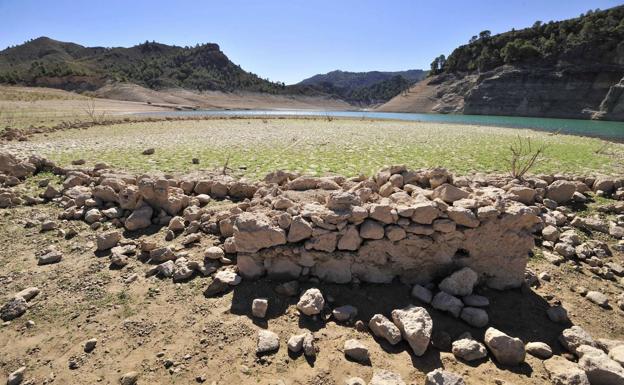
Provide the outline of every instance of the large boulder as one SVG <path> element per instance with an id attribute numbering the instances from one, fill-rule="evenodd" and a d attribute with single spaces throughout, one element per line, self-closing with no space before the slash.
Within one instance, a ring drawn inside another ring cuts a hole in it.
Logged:
<path id="1" fill-rule="evenodd" d="M 490 327 L 486 331 L 484 339 L 485 344 L 492 353 L 498 362 L 504 365 L 516 366 L 524 362 L 526 354 L 525 349 L 525 344 L 518 338 L 513 338 L 494 328 Z"/>
<path id="2" fill-rule="evenodd" d="M 286 234 L 284 230 L 278 227 L 272 225 L 270 220 L 266 215 L 259 213 L 254 213 L 246 212 L 239 215 L 236 219 L 234 225 L 234 240 L 237 252 L 254 253 L 261 249 L 284 244 L 286 243 Z"/>
<path id="3" fill-rule="evenodd" d="M 429 314 L 425 308 L 409 305 L 407 308 L 392 310 L 392 317 L 393 321 L 400 331 L 403 337 L 409 344 L 416 356 L 422 356 L 428 348 L 431 338 L 433 323 Z"/>

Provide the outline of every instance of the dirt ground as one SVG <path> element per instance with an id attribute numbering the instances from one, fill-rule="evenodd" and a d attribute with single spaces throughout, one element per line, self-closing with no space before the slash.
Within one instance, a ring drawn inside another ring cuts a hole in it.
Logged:
<path id="1" fill-rule="evenodd" d="M 386 369 L 400 374 L 407 383 L 422 384 L 427 371 L 442 367 L 462 375 L 468 385 L 495 384 L 549 384 L 542 361 L 527 354 L 526 364 L 516 368 L 503 367 L 488 359 L 469 364 L 460 362 L 450 353 L 431 346 L 423 357 L 414 356 L 405 341 L 394 347 L 368 333 L 357 331 L 354 325 L 299 317 L 295 306 L 297 298 L 278 295 L 274 291 L 277 281 L 244 281 L 231 292 L 218 298 L 206 298 L 203 294 L 208 279 L 197 277 L 182 284 L 143 275 L 149 266 L 134 259 L 122 270 L 110 269 L 107 256 L 95 255 L 95 234 L 84 222 L 61 222 L 61 230 L 75 229 L 79 235 L 67 240 L 55 231 L 41 233 L 38 227 L 26 228 L 26 219 L 55 218 L 60 209 L 50 205 L 0 210 L 0 284 L 3 301 L 26 287 L 35 286 L 42 290 L 23 316 L 0 327 L 0 383 L 5 383 L 7 374 L 21 366 L 27 366 L 25 384 L 117 384 L 122 374 L 131 371 L 140 372 L 139 384 L 189 384 L 203 381 L 208 384 L 343 384 L 348 377 L 357 376 L 369 381 L 374 369 Z M 596 279 L 585 273 L 579 273 L 564 265 L 557 267 L 539 258 L 533 258 L 528 266 L 536 272 L 549 271 L 553 279 L 535 290 L 526 288 L 502 292 L 482 289 L 478 292 L 490 298 L 490 325 L 526 342 L 542 341 L 552 346 L 555 354 L 562 354 L 556 338 L 567 325 L 552 323 L 545 314 L 548 304 L 560 300 L 568 310 L 572 321 L 588 330 L 594 338 L 624 339 L 624 312 L 614 309 L 603 309 L 570 290 L 576 284 L 606 293 L 612 302 L 622 290 L 621 282 Z M 366 323 L 374 313 L 390 314 L 391 310 L 418 301 L 409 298 L 410 287 L 399 283 L 388 285 L 333 285 L 301 281 L 301 288 L 318 287 L 331 302 L 331 307 L 350 304 L 359 308 L 358 318 Z M 484 332 L 427 306 L 434 323 L 434 342 L 443 330 L 454 339 L 467 330 L 480 340 Z M 289 336 L 305 329 L 314 331 L 319 352 L 315 361 L 289 354 L 285 344 Z M 267 328 L 279 334 L 281 343 L 278 353 L 260 357 L 255 354 L 257 329 Z M 371 360 L 368 366 L 348 361 L 342 352 L 344 340 L 355 337 L 369 347 Z M 34 255 L 52 244 L 65 254 L 59 264 L 38 266 Z M 266 321 L 251 317 L 251 301 L 259 297 L 269 298 L 269 309 Z M 210 237 L 202 237 L 202 243 L 188 249 L 190 259 L 202 259 L 204 249 L 212 243 Z M 97 337 L 97 346 L 91 354 L 83 351 L 84 341 Z M 163 239 L 165 230 L 151 229 L 152 236 Z M 126 279 L 135 273 L 139 276 L 135 281 L 126 284 Z M 612 258 L 622 264 L 622 254 Z"/>

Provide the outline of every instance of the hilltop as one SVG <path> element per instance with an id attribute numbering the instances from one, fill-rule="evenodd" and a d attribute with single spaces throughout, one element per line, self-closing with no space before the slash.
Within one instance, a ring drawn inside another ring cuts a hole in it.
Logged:
<path id="1" fill-rule="evenodd" d="M 583 118 L 624 120 L 624 101 L 621 97 L 624 85 L 624 5 L 607 10 L 590 12 L 577 18 L 556 22 L 535 22 L 532 27 L 493 35 L 488 31 L 483 31 L 477 36 L 473 36 L 468 44 L 457 47 L 447 59 L 443 54 L 434 60 L 431 67 L 431 77 L 423 84 L 416 85 L 404 96 L 397 96 L 379 109 L 383 111 L 426 112 Z"/>
<path id="2" fill-rule="evenodd" d="M 153 89 L 177 87 L 200 91 L 208 90 L 229 91 L 233 90 L 267 92 L 275 93 L 285 88 L 284 84 L 271 82 L 244 70 L 233 62 L 222 52 L 217 44 L 210 43 L 187 47 L 172 46 L 154 42 L 146 42 L 127 48 L 85 47 L 78 44 L 63 42 L 44 37 L 40 37 L 20 45 L 0 51 L 0 83 L 41 86 L 47 86 L 69 90 L 94 90 L 110 82 L 129 82 Z"/>
<path id="3" fill-rule="evenodd" d="M 413 70 L 386 72 L 377 71 L 361 72 L 351 72 L 338 70 L 323 74 L 318 74 L 304 80 L 291 87 L 306 90 L 314 90 L 323 93 L 336 95 L 347 101 L 360 104 L 372 104 L 384 102 L 390 99 L 426 77 L 427 71 L 415 69 Z"/>

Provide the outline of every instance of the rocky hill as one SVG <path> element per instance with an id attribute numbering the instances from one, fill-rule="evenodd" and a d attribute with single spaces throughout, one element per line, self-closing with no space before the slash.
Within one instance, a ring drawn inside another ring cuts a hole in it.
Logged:
<path id="1" fill-rule="evenodd" d="M 17 46 L 0 51 L 0 83 L 56 87 L 71 90 L 93 90 L 111 82 L 128 82 L 154 89 L 180 87 L 195 90 L 208 90 L 231 91 L 236 90 L 269 92 L 276 93 L 285 89 L 284 84 L 271 82 L 245 70 L 230 61 L 217 44 L 205 44 L 188 47 L 171 46 L 154 42 L 147 42 L 128 48 L 85 47 L 77 44 L 57 41 L 46 37 L 41 37 Z"/>
<path id="2" fill-rule="evenodd" d="M 381 111 L 428 112 L 600 119 L 624 120 L 624 86 L 622 81 L 624 77 L 624 5 L 603 11 L 590 12 L 580 17 L 558 22 L 536 23 L 530 28 L 515 30 L 492 36 L 487 30 L 472 38 L 470 43 L 459 47 L 447 58 L 437 57 L 432 64 L 431 76 L 425 83 L 412 88 L 406 95 L 399 95 L 381 107 Z"/>
<path id="3" fill-rule="evenodd" d="M 354 103 L 367 105 L 385 102 L 404 91 L 411 85 L 423 79 L 427 75 L 427 71 L 419 70 L 413 70 L 389 72 L 372 71 L 368 72 L 350 72 L 337 70 L 324 74 L 319 74 L 306 79 L 295 85 L 289 87 L 289 88 L 302 90 L 302 92 L 317 92 L 327 94 L 332 94 Z"/>

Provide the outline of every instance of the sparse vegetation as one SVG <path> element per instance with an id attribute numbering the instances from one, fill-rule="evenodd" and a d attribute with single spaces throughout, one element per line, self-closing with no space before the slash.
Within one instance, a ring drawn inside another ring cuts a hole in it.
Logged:
<path id="1" fill-rule="evenodd" d="M 507 167 L 509 172 L 512 177 L 521 180 L 532 169 L 544 154 L 546 147 L 545 143 L 535 144 L 530 137 L 523 137 L 519 135 L 509 146 L 509 157 L 507 160 Z"/>
<path id="2" fill-rule="evenodd" d="M 462 174 L 474 172 L 509 172 L 503 159 L 509 156 L 509 144 L 519 135 L 531 138 L 532 143 L 542 143 L 549 147 L 541 162 L 536 162 L 530 173 L 550 172 L 554 173 L 571 172 L 577 174 L 597 172 L 612 173 L 622 169 L 624 162 L 624 145 L 614 143 L 608 155 L 595 153 L 604 144 L 604 140 L 564 135 L 552 136 L 544 132 L 493 127 L 409 122 L 375 121 L 355 119 L 337 119 L 328 123 L 324 118 L 296 119 L 264 119 L 251 119 L 134 123 L 105 126 L 84 130 L 59 131 L 44 137 L 36 136 L 22 145 L 66 165 L 76 159 L 83 158 L 90 164 L 104 162 L 112 166 L 138 172 L 157 170 L 169 172 L 208 169 L 221 171 L 228 157 L 232 174 L 260 178 L 270 171 L 284 169 L 317 175 L 332 173 L 353 176 L 363 173 L 369 175 L 385 165 L 403 163 L 412 168 L 443 166 Z M 157 150 L 150 158 L 137 156 L 144 148 L 153 147 Z M 192 158 L 201 158 L 201 164 L 192 164 Z"/>

